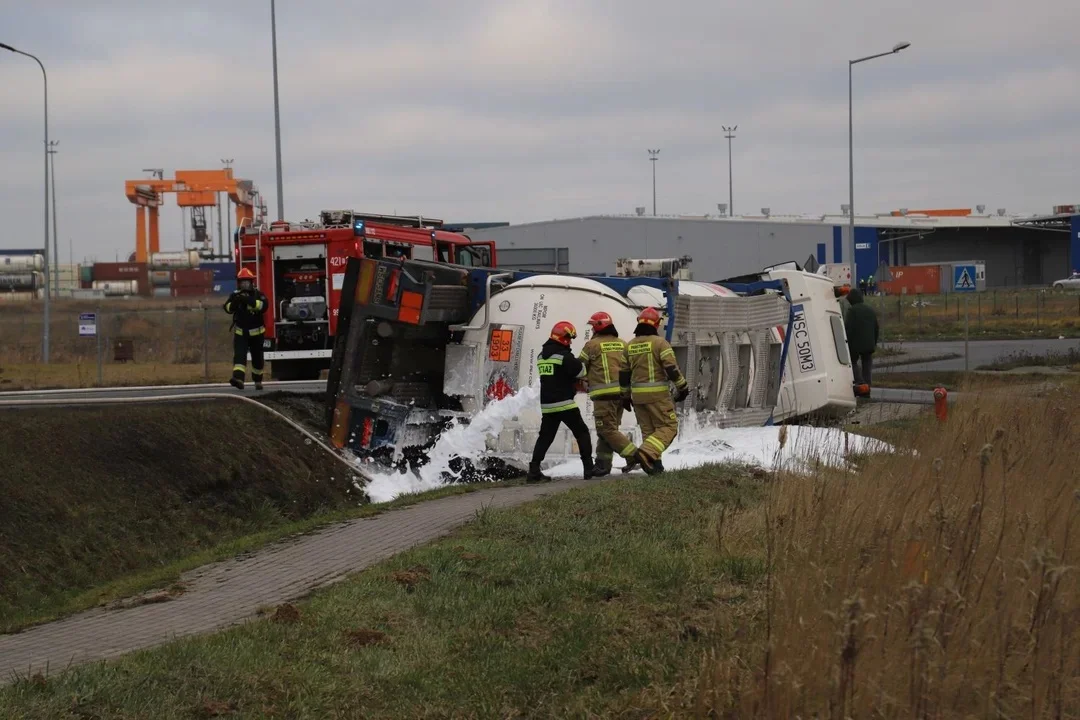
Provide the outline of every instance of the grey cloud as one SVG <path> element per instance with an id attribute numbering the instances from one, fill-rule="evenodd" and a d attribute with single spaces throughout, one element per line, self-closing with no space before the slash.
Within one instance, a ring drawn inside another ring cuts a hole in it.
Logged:
<path id="1" fill-rule="evenodd" d="M 835 212 L 847 196 L 847 59 L 911 40 L 910 51 L 856 68 L 856 203 L 860 209 L 885 211 L 900 206 L 986 204 L 1038 212 L 1070 199 L 1075 186 L 1078 59 L 1072 38 L 1080 13 L 1068 0 L 911 2 L 902 9 L 883 1 L 818 0 L 814 3 L 594 0 L 357 3 L 278 0 L 286 206 L 290 217 L 312 217 L 320 208 L 347 205 L 379 211 L 421 212 L 453 219 L 525 220 L 629 210 L 652 201 L 646 147 L 659 146 L 658 196 L 660 212 L 708 212 L 727 199 L 727 151 L 719 125 L 739 123 L 735 147 L 735 204 L 739 212 Z M 62 145 L 57 160 L 61 234 L 75 233 L 76 255 L 131 250 L 133 214 L 121 184 L 145 167 L 216 167 L 220 157 L 233 157 L 238 174 L 256 180 L 273 209 L 274 180 L 268 3 L 189 3 L 151 10 L 146 3 L 51 1 L 45 10 L 21 10 L 0 38 L 40 54 L 50 68 L 51 129 Z M 9 223 L 0 247 L 40 236 L 40 76 L 32 63 L 0 53 L 0 160 L 0 209 Z M 162 219 L 166 243 L 178 245 L 181 219 L 172 204 Z"/>

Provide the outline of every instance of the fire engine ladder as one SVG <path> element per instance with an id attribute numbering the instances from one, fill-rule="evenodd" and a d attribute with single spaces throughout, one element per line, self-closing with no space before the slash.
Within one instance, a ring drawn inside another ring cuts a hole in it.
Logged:
<path id="1" fill-rule="evenodd" d="M 260 268 L 260 249 L 263 231 L 263 227 L 260 227 L 257 234 L 243 232 L 245 226 L 241 226 L 238 230 L 238 235 L 239 239 L 238 250 L 241 269 L 253 262 L 255 266 L 254 271 L 256 277 L 255 284 L 256 287 L 261 287 Z M 250 249 L 254 248 L 254 260 L 248 260 L 245 255 L 245 249 Z M 245 244 L 244 239 L 249 237 L 253 237 L 255 242 Z"/>

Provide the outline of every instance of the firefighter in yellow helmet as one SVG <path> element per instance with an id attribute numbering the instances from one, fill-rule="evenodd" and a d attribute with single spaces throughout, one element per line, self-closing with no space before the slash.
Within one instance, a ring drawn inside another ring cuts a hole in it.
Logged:
<path id="1" fill-rule="evenodd" d="M 233 316 L 232 328 L 233 332 L 233 355 L 234 365 L 230 384 L 243 391 L 247 366 L 247 358 L 249 351 L 251 356 L 252 374 L 256 390 L 261 390 L 264 365 L 263 344 L 265 331 L 263 317 L 268 305 L 267 297 L 255 286 L 255 275 L 250 269 L 242 268 L 237 275 L 238 289 L 231 294 L 224 304 L 224 310 Z"/>
<path id="2" fill-rule="evenodd" d="M 678 366 L 673 348 L 658 332 L 661 315 L 655 308 L 647 307 L 639 315 L 634 339 L 628 344 L 628 369 L 620 374 L 620 386 L 629 390 L 635 415 L 642 432 L 643 439 L 636 456 L 646 472 L 651 475 L 664 471 L 660 456 L 670 445 L 677 435 L 678 425 L 674 402 L 682 402 L 689 394 L 688 385 Z M 677 390 L 673 401 L 670 390 L 671 382 Z"/>
<path id="3" fill-rule="evenodd" d="M 593 330 L 593 335 L 578 356 L 585 367 L 588 394 L 593 404 L 593 416 L 598 439 L 593 477 L 603 477 L 611 472 L 614 452 L 618 452 L 626 461 L 625 471 L 633 467 L 637 462 L 636 458 L 637 448 L 620 430 L 624 409 L 630 409 L 629 394 L 622 395 L 619 378 L 621 371 L 627 368 L 627 343 L 619 337 L 610 313 L 601 311 L 593 314 L 587 323 Z"/>

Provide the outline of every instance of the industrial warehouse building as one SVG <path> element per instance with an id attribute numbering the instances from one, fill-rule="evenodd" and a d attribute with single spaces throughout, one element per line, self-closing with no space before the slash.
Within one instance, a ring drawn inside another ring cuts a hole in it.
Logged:
<path id="1" fill-rule="evenodd" d="M 819 264 L 847 262 L 847 215 L 783 216 L 763 214 L 759 216 L 595 216 L 512 225 L 489 223 L 486 227 L 462 225 L 471 238 L 496 241 L 500 267 L 614 274 L 616 258 L 654 258 L 691 256 L 694 279 L 711 281 L 759 271 L 765 267 L 792 260 L 803 264 L 812 256 Z M 1080 206 L 1059 206 L 1045 216 L 1006 215 L 1003 209 L 988 215 L 981 206 L 975 210 L 901 211 L 882 215 L 856 216 L 855 229 L 857 278 L 882 277 L 880 267 L 967 261 L 985 263 L 985 287 L 1046 286 L 1080 268 Z"/>

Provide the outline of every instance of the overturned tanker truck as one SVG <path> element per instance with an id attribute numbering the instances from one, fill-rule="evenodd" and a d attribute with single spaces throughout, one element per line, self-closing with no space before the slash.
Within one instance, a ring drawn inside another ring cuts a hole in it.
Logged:
<path id="1" fill-rule="evenodd" d="M 624 336 L 631 331 L 642 306 L 659 307 L 664 318 L 661 330 L 672 345 L 692 391 L 681 405 L 680 414 L 696 413 L 698 421 L 721 426 L 747 426 L 843 416 L 855 407 L 851 370 L 839 308 L 828 279 L 793 268 L 771 268 L 759 274 L 710 284 L 669 278 L 635 278 L 504 271 L 389 258 L 349 258 L 345 271 L 337 332 L 328 381 L 327 426 L 334 447 L 388 466 L 417 469 L 442 432 L 456 422 L 467 422 L 491 404 L 537 384 L 535 357 L 555 322 L 566 319 L 583 330 L 571 348 L 578 353 L 589 337 L 588 316 L 606 310 Z M 461 459 L 475 471 L 509 476 L 523 471 L 540 428 L 539 402 L 520 409 L 488 437 L 485 457 Z M 548 457 L 576 454 L 572 437 L 563 429 Z M 641 439 L 632 413 L 625 414 L 623 429 L 636 443 Z M 576 398 L 587 418 L 592 404 L 585 393 Z"/>

